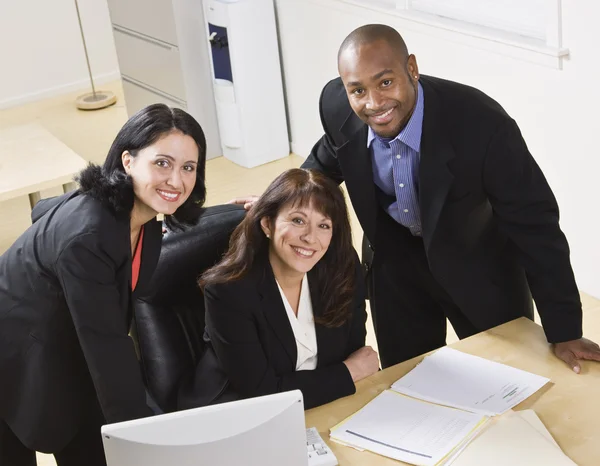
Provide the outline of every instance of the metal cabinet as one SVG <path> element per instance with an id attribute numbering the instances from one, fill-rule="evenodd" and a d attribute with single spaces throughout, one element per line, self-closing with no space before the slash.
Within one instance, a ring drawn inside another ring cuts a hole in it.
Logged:
<path id="1" fill-rule="evenodd" d="M 108 0 L 111 19 L 113 24 L 165 42 L 174 45 L 178 44 L 173 6 L 171 0 Z"/>
<path id="2" fill-rule="evenodd" d="M 209 57 L 207 52 L 208 40 L 203 30 L 204 16 L 201 0 L 108 0 L 114 38 L 122 79 L 127 111 L 130 116 L 146 106 L 155 103 L 164 103 L 170 106 L 184 109 L 194 116 L 203 128 L 207 142 L 207 159 L 222 155 L 221 145 L 214 99 Z"/>

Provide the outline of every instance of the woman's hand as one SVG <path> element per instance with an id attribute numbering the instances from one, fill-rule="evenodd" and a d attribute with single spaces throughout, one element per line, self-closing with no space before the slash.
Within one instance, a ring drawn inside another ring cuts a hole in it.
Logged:
<path id="1" fill-rule="evenodd" d="M 379 361 L 377 352 L 375 352 L 371 346 L 364 346 L 353 353 L 343 362 L 347 367 L 354 382 L 358 381 L 375 373 L 379 370 Z"/>

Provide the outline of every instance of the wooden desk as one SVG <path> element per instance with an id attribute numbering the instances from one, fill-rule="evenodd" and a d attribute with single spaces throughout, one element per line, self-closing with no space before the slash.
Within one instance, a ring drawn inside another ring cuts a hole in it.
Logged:
<path id="1" fill-rule="evenodd" d="M 600 363 L 582 362 L 582 374 L 577 375 L 553 355 L 541 327 L 525 318 L 521 318 L 451 345 L 456 349 L 551 378 L 551 382 L 534 395 L 517 406 L 514 410 L 531 409 L 535 411 L 566 454 L 580 466 L 597 466 L 600 462 L 600 404 L 596 399 L 600 391 Z M 341 466 L 354 465 L 385 466 L 406 464 L 368 452 L 361 452 L 329 441 L 329 429 L 359 409 L 401 377 L 411 370 L 425 356 L 420 356 L 385 370 L 357 383 L 357 394 L 306 412 L 306 427 L 316 426 L 335 454 Z M 597 341 L 597 336 L 588 332 L 587 336 Z"/>
<path id="2" fill-rule="evenodd" d="M 34 123 L 25 125 L 8 127 L 0 129 L 0 220 L 0 255 L 31 225 L 31 209 L 40 198 L 59 195 L 71 189 L 74 185 L 72 181 L 74 175 L 86 166 L 86 161 L 39 124 Z"/>
<path id="3" fill-rule="evenodd" d="M 47 130 L 38 124 L 34 123 L 25 125 L 9 127 L 0 130 L 0 201 L 4 201 L 28 194 L 33 205 L 39 199 L 39 193 L 43 190 L 70 183 L 76 173 L 86 166 L 85 160 L 54 136 Z"/>

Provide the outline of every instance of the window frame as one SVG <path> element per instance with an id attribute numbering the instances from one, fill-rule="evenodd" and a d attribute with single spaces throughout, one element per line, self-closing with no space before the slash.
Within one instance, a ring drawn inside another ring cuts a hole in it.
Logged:
<path id="1" fill-rule="evenodd" d="M 306 0 L 321 5 L 327 4 L 338 7 L 350 12 L 356 12 L 356 7 L 387 14 L 411 22 L 411 28 L 445 40 L 449 40 L 529 62 L 556 69 L 562 69 L 563 60 L 569 56 L 569 50 L 562 45 L 562 7 L 561 0 L 547 0 L 546 23 L 546 36 L 544 40 L 473 23 L 422 12 L 412 8 L 412 0 Z"/>

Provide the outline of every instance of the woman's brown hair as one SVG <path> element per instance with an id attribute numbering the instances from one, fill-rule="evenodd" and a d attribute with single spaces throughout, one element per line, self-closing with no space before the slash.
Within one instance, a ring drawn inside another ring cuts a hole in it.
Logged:
<path id="1" fill-rule="evenodd" d="M 235 229 L 230 239 L 229 248 L 221 261 L 202 275 L 199 281 L 200 286 L 225 283 L 241 279 L 247 274 L 259 256 L 268 253 L 269 241 L 261 228 L 260 222 L 265 216 L 272 225 L 281 210 L 285 206 L 305 207 L 311 206 L 330 219 L 332 223 L 332 237 L 328 250 L 313 269 L 316 275 L 324 309 L 323 316 L 315 321 L 329 327 L 338 327 L 345 323 L 351 313 L 356 271 L 356 254 L 353 248 L 350 225 L 343 191 L 331 180 L 319 172 L 305 169 L 290 169 L 278 176 L 255 203 L 239 226 Z"/>

